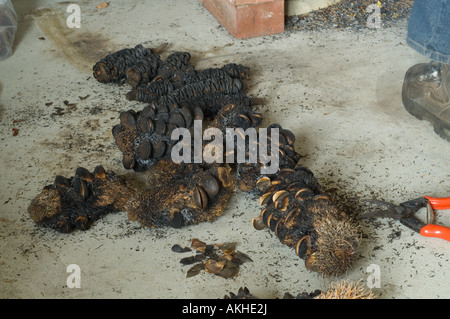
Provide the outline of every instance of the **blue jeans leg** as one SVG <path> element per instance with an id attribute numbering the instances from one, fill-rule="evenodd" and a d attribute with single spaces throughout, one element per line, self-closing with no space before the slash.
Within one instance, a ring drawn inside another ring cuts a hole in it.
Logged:
<path id="1" fill-rule="evenodd" d="M 408 26 L 407 42 L 410 47 L 429 58 L 436 61 L 449 64 L 450 62 L 450 0 L 415 0 L 410 16 Z"/>

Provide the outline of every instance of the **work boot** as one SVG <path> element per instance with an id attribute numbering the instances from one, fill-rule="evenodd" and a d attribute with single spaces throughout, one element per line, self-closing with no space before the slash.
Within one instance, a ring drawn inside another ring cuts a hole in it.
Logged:
<path id="1" fill-rule="evenodd" d="M 450 72 L 448 72 L 448 65 L 434 62 L 413 65 L 406 73 L 403 85 L 402 94 L 403 103 L 406 110 L 420 120 L 424 119 L 432 123 L 436 134 L 450 142 Z"/>

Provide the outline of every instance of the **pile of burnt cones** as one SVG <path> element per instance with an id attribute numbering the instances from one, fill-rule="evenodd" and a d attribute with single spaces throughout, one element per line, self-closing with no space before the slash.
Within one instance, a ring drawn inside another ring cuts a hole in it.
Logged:
<path id="1" fill-rule="evenodd" d="M 279 170 L 272 174 L 261 174 L 265 162 L 229 164 L 208 161 L 184 163 L 176 163 L 171 159 L 172 149 L 181 141 L 172 139 L 172 134 L 178 127 L 192 132 L 198 120 L 203 124 L 203 128 L 218 128 L 224 135 L 227 128 L 247 129 L 260 127 L 263 121 L 261 113 L 254 111 L 260 100 L 247 95 L 246 82 L 250 75 L 250 68 L 237 64 L 227 64 L 219 68 L 197 70 L 191 63 L 191 55 L 187 52 L 172 52 L 164 61 L 155 50 L 139 45 L 133 48 L 120 50 L 105 57 L 93 66 L 93 75 L 100 83 L 127 84 L 132 87 L 125 98 L 143 102 L 142 110 L 124 110 L 119 116 L 119 123 L 112 128 L 113 139 L 122 155 L 123 168 L 146 173 L 151 187 L 141 190 L 123 176 L 97 168 L 92 173 L 83 168 L 78 169 L 72 178 L 57 177 L 52 185 L 46 186 L 30 205 L 29 213 L 37 224 L 65 232 L 75 229 L 87 229 L 95 220 L 110 212 L 127 211 L 130 219 L 139 221 L 145 227 L 181 227 L 207 221 L 211 222 L 223 215 L 231 194 L 236 188 L 260 196 L 260 203 L 263 207 L 261 214 L 252 221 L 256 229 L 270 228 L 283 244 L 293 248 L 298 256 L 305 260 L 306 268 L 328 276 L 341 275 L 350 268 L 355 258 L 360 236 L 358 227 L 348 215 L 337 208 L 330 196 L 322 193 L 320 185 L 310 170 L 297 165 L 301 157 L 295 149 L 295 134 L 277 124 L 270 124 L 268 128 L 278 130 L 277 150 L 279 159 Z M 228 263 L 215 260 L 203 265 L 207 271 L 220 273 Z M 266 138 L 269 146 L 273 140 L 270 134 Z M 201 149 L 207 148 L 208 142 L 202 141 Z"/>

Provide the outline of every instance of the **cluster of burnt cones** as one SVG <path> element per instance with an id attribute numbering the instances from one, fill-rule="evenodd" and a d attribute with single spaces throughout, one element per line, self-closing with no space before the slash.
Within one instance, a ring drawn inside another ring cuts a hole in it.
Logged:
<path id="1" fill-rule="evenodd" d="M 244 81 L 249 76 L 249 68 L 236 64 L 228 64 L 220 68 L 213 68 L 199 71 L 190 63 L 191 57 L 190 52 L 175 52 L 170 54 L 164 62 L 157 53 L 138 45 L 132 49 L 124 49 L 107 56 L 94 65 L 94 77 L 102 83 L 119 83 L 126 82 L 132 86 L 131 91 L 126 95 L 127 99 L 140 101 L 149 104 L 142 110 L 137 112 L 133 110 L 125 111 L 120 115 L 120 123 L 113 127 L 113 135 L 119 149 L 123 154 L 123 164 L 125 168 L 140 171 L 146 170 L 162 158 L 169 158 L 173 145 L 180 141 L 171 139 L 171 135 L 174 129 L 179 128 L 192 129 L 195 120 L 201 121 L 216 118 L 225 105 L 233 104 L 238 106 L 227 114 L 223 114 L 223 119 L 233 115 L 234 126 L 246 128 L 261 125 L 262 118 L 260 114 L 252 112 L 250 106 L 255 102 L 246 95 Z"/>
<path id="2" fill-rule="evenodd" d="M 259 216 L 252 221 L 256 229 L 268 228 L 275 232 L 282 243 L 294 248 L 298 256 L 305 260 L 307 268 L 325 275 L 339 275 L 348 270 L 354 260 L 359 242 L 359 230 L 347 214 L 337 209 L 330 197 L 321 193 L 321 187 L 311 171 L 297 165 L 301 157 L 294 148 L 295 134 L 277 124 L 271 124 L 267 128 L 278 129 L 277 151 L 279 156 L 279 169 L 275 174 L 261 175 L 261 168 L 267 162 L 228 164 L 224 162 L 176 163 L 171 159 L 172 148 L 180 141 L 171 139 L 172 132 L 178 128 L 192 130 L 197 119 L 203 123 L 203 129 L 210 127 L 218 128 L 225 135 L 226 128 L 258 128 L 263 122 L 262 115 L 254 110 L 260 100 L 247 95 L 245 82 L 250 74 L 250 68 L 236 64 L 228 64 L 220 68 L 198 70 L 191 64 L 189 52 L 174 52 L 164 60 L 153 50 L 139 45 L 134 48 L 121 50 L 107 56 L 94 65 L 94 78 L 103 83 L 128 83 L 132 87 L 126 98 L 146 103 L 141 111 L 129 110 L 120 113 L 119 123 L 111 129 L 116 144 L 121 153 L 124 168 L 140 172 L 145 171 L 151 188 L 139 189 L 123 176 L 97 168 L 91 173 L 85 169 L 79 168 L 72 178 L 57 177 L 53 184 L 45 187 L 29 206 L 29 212 L 35 223 L 65 232 L 75 229 L 87 229 L 95 220 L 110 212 L 127 211 L 130 219 L 135 220 L 148 227 L 172 226 L 177 228 L 206 221 L 213 221 L 224 213 L 229 199 L 235 188 L 261 196 L 260 203 L 264 208 Z M 209 142 L 202 141 L 202 150 Z M 265 138 L 272 143 L 270 134 Z"/>

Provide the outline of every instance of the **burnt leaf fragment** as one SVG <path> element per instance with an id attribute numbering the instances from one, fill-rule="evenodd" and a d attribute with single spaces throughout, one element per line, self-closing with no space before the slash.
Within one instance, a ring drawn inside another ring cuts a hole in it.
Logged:
<path id="1" fill-rule="evenodd" d="M 202 254 L 198 254 L 193 256 L 187 257 L 186 257 L 180 260 L 180 263 L 184 265 L 189 265 L 203 260 L 206 259 L 206 256 Z"/>
<path id="2" fill-rule="evenodd" d="M 174 245 L 173 245 L 171 249 L 173 252 L 182 253 L 188 252 L 192 250 L 191 249 L 187 247 L 181 247 L 180 245 L 176 244 Z"/>
<path id="3" fill-rule="evenodd" d="M 181 264 L 186 265 L 197 263 L 195 266 L 188 270 L 188 277 L 196 275 L 203 270 L 208 273 L 210 273 L 227 279 L 236 277 L 239 272 L 239 266 L 246 262 L 252 262 L 252 260 L 245 254 L 236 250 L 237 244 L 232 242 L 212 245 L 213 244 L 208 244 L 196 238 L 191 240 L 191 247 L 199 253 L 195 255 L 183 258 L 180 261 Z M 181 246 L 177 245 L 172 246 L 178 248 L 174 249 L 178 252 Z M 199 268 L 201 264 L 202 269 Z"/>
<path id="4" fill-rule="evenodd" d="M 240 265 L 247 262 L 253 262 L 253 260 L 247 255 L 241 252 L 237 251 L 237 252 L 233 254 L 232 260 L 235 264 Z"/>
<path id="5" fill-rule="evenodd" d="M 189 278 L 197 275 L 202 271 L 204 270 L 204 265 L 203 263 L 199 263 L 193 266 L 187 271 L 186 278 Z"/>

